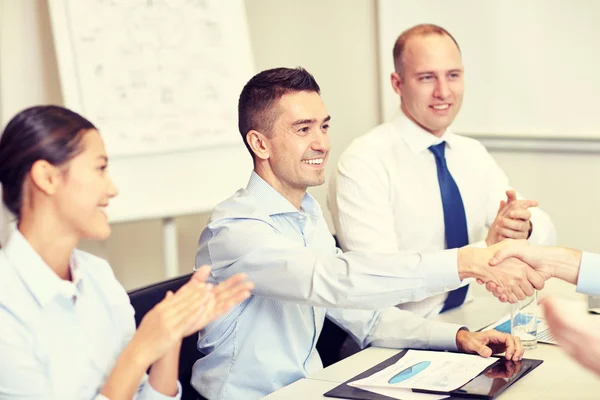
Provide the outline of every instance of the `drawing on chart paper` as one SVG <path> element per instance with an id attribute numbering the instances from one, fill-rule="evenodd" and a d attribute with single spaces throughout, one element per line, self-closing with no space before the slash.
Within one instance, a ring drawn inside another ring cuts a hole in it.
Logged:
<path id="1" fill-rule="evenodd" d="M 162 152 L 171 152 L 241 141 L 237 132 L 237 97 L 241 88 L 233 70 L 236 66 L 235 42 L 235 27 L 228 26 L 228 3 L 217 0 L 64 0 L 77 83 L 80 111 L 99 127 L 111 156 L 126 156 Z"/>
<path id="2" fill-rule="evenodd" d="M 422 361 L 404 369 L 393 376 L 388 380 L 388 383 L 393 384 L 399 383 L 409 379 L 413 377 L 424 370 L 431 365 L 431 361 Z"/>

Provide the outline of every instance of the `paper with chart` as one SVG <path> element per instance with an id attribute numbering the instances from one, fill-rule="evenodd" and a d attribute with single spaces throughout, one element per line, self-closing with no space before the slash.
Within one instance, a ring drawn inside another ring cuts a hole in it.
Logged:
<path id="1" fill-rule="evenodd" d="M 537 341 L 541 343 L 554 344 L 558 344 L 551 334 L 551 333 L 545 319 L 537 317 Z M 495 323 L 483 329 L 483 331 L 494 329 L 500 332 L 511 334 L 511 329 L 510 314 L 504 317 Z"/>
<path id="2" fill-rule="evenodd" d="M 362 389 L 373 387 L 390 389 L 395 388 L 418 389 L 442 392 L 450 392 L 464 385 L 499 359 L 495 357 L 485 358 L 475 355 L 443 352 L 408 350 L 406 354 L 394 364 L 366 378 L 348 384 Z"/>
<path id="3" fill-rule="evenodd" d="M 67 32 L 58 44 L 59 58 L 64 51 L 70 50 L 72 73 L 60 78 L 74 80 L 73 84 L 63 86 L 76 88 L 74 96 L 69 89 L 65 94 L 66 105 L 80 111 L 100 129 L 111 156 L 145 155 L 149 153 L 183 151 L 221 144 L 239 143 L 241 140 L 237 131 L 237 100 L 242 86 L 252 74 L 252 61 L 242 1 L 198 0 L 52 0 L 63 5 L 65 27 L 56 26 L 55 32 Z"/>

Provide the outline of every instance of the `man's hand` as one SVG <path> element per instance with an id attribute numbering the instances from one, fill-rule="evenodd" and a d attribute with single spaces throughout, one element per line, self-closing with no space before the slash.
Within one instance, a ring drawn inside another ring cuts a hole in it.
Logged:
<path id="1" fill-rule="evenodd" d="M 582 254 L 580 250 L 558 247 L 546 247 L 529 245 L 527 241 L 521 240 L 515 241 L 507 240 L 505 245 L 498 251 L 490 261 L 490 265 L 494 266 L 499 264 L 508 258 L 515 257 L 528 264 L 542 275 L 545 280 L 555 277 L 573 284 L 577 283 Z"/>
<path id="2" fill-rule="evenodd" d="M 532 227 L 530 219 L 532 215 L 528 208 L 538 206 L 538 202 L 533 200 L 516 200 L 516 191 L 512 190 L 506 191 L 507 201 L 502 200 L 496 217 L 489 230 L 485 241 L 488 246 L 493 245 L 505 239 L 528 239 Z"/>
<path id="3" fill-rule="evenodd" d="M 457 347 L 460 352 L 476 354 L 486 358 L 492 355 L 505 352 L 505 360 L 520 361 L 525 351 L 519 338 L 494 330 L 479 332 L 471 332 L 464 330 L 458 330 L 456 337 L 456 341 Z"/>
<path id="4" fill-rule="evenodd" d="M 482 284 L 486 284 L 486 288 L 502 301 L 506 301 L 514 303 L 527 297 L 533 295 L 535 289 L 543 289 L 545 280 L 542 276 L 524 262 L 515 258 L 511 258 L 494 267 L 490 266 L 490 259 L 501 249 L 509 245 L 509 241 L 505 241 L 493 246 L 483 249 L 464 247 L 458 250 L 458 262 L 459 276 L 461 280 L 470 277 L 476 278 L 478 283 Z M 491 286 L 494 290 L 489 290 Z"/>
<path id="5" fill-rule="evenodd" d="M 593 328 L 593 324 L 589 317 L 584 315 L 576 316 L 553 298 L 547 298 L 540 301 L 549 327 L 552 335 L 567 353 L 580 364 L 600 376 L 600 335 L 597 330 Z"/>

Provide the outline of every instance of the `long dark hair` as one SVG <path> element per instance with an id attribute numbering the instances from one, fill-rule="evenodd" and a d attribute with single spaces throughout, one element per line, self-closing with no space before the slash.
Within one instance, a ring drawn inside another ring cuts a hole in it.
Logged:
<path id="1" fill-rule="evenodd" d="M 28 108 L 20 112 L 10 120 L 0 138 L 0 182 L 2 186 L 2 199 L 7 208 L 19 219 L 22 203 L 22 197 L 23 183 L 33 164 L 39 160 L 44 160 L 55 166 L 59 166 L 69 161 L 82 151 L 80 144 L 82 137 L 81 133 L 91 129 L 96 129 L 94 125 L 80 115 L 63 107 L 48 105 Z"/>

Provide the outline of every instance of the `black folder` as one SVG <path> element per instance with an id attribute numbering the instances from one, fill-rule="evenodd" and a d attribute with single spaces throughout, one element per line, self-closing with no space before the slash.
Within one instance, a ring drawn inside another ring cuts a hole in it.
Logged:
<path id="1" fill-rule="evenodd" d="M 532 359 L 523 359 L 517 363 L 500 358 L 499 360 L 490 366 L 476 377 L 463 386 L 451 392 L 439 392 L 413 389 L 414 392 L 439 394 L 448 395 L 450 399 L 494 399 L 514 383 L 540 365 L 544 361 Z M 395 363 L 407 353 L 406 349 L 336 387 L 323 395 L 327 397 L 362 400 L 397 400 L 390 397 L 361 389 L 348 385 L 348 383 L 365 378 Z M 489 387 L 486 393 L 481 390 L 481 384 L 475 385 L 475 383 L 481 383 L 481 379 L 490 383 L 483 386 Z"/>

